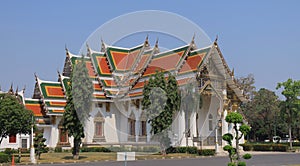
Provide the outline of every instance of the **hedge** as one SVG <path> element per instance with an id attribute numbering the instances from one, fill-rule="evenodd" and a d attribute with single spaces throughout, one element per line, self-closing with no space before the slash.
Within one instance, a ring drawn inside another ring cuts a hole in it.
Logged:
<path id="1" fill-rule="evenodd" d="M 284 144 L 241 144 L 241 146 L 243 146 L 244 151 L 275 151 L 286 152 L 288 150 L 288 146 Z"/>
<path id="2" fill-rule="evenodd" d="M 107 148 L 103 147 L 82 147 L 81 149 L 80 147 L 81 152 L 111 152 L 111 150 Z"/>
<path id="3" fill-rule="evenodd" d="M 196 154 L 203 156 L 211 156 L 215 154 L 215 150 L 211 149 L 204 149 L 200 150 L 196 148 L 198 147 L 171 147 L 173 146 L 169 147 L 166 151 L 168 153 L 181 153 Z"/>
<path id="4" fill-rule="evenodd" d="M 2 152 L 0 152 L 0 163 L 6 163 L 10 161 L 10 155 Z"/>

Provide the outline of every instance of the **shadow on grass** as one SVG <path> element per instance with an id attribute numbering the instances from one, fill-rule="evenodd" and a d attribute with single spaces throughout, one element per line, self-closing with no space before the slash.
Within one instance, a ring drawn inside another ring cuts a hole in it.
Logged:
<path id="1" fill-rule="evenodd" d="M 73 157 L 74 156 L 66 156 L 61 159 L 70 160 L 74 160 Z M 89 157 L 83 156 L 79 156 L 79 160 L 82 159 L 88 158 Z"/>

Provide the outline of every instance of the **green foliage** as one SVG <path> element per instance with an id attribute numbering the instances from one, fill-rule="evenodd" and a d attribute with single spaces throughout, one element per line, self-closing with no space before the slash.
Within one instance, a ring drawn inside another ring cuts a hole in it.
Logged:
<path id="1" fill-rule="evenodd" d="M 171 144 L 170 139 L 168 136 L 168 130 L 172 123 L 173 119 L 174 112 L 179 110 L 180 106 L 180 97 L 178 89 L 177 81 L 176 81 L 175 77 L 169 74 L 168 80 L 166 81 L 165 77 L 163 72 L 159 72 L 157 71 L 155 75 L 149 79 L 149 81 L 144 87 L 143 92 L 143 96 L 142 105 L 144 110 L 147 110 L 147 115 L 150 121 L 148 121 L 151 125 L 151 131 L 149 131 L 155 135 L 151 138 L 161 143 L 161 148 L 163 152 Z"/>
<path id="2" fill-rule="evenodd" d="M 45 144 L 46 140 L 43 136 L 43 133 L 39 133 L 34 139 L 34 144 L 36 156 L 37 156 L 39 160 L 42 153 L 47 153 L 49 149 L 47 148 Z"/>
<path id="3" fill-rule="evenodd" d="M 275 151 L 286 152 L 288 149 L 288 145 L 286 144 L 241 144 L 241 146 L 243 146 L 244 151 Z"/>
<path id="4" fill-rule="evenodd" d="M 62 147 L 55 147 L 54 152 L 59 153 L 63 152 Z"/>
<path id="5" fill-rule="evenodd" d="M 201 149 L 203 150 L 198 150 L 198 155 L 203 156 L 214 156 L 215 154 L 215 149 Z"/>
<path id="6" fill-rule="evenodd" d="M 228 156 L 230 160 L 230 163 L 227 164 L 229 165 L 233 163 L 236 165 L 236 163 L 242 163 L 240 162 L 239 145 L 239 140 L 246 134 L 250 131 L 250 126 L 243 124 L 243 118 L 241 114 L 237 112 L 230 112 L 225 118 L 225 120 L 229 123 L 233 123 L 233 126 L 235 138 L 232 134 L 228 133 L 223 135 L 222 139 L 226 141 L 227 141 L 228 145 L 224 146 L 223 149 L 224 150 L 228 152 Z M 235 148 L 232 146 L 232 142 L 234 138 L 236 143 Z M 239 132 L 240 130 L 241 134 Z M 238 126 L 239 125 L 241 126 Z"/>
<path id="7" fill-rule="evenodd" d="M 247 153 L 243 155 L 243 157 L 246 161 L 247 160 L 252 158 L 252 155 L 248 153 Z"/>
<path id="8" fill-rule="evenodd" d="M 235 112 L 232 112 L 228 113 L 228 114 L 225 119 L 227 121 L 225 122 L 237 124 L 239 123 L 243 123 L 243 116 L 239 113 Z"/>
<path id="9" fill-rule="evenodd" d="M 10 155 L 2 152 L 0 152 L 0 163 L 6 163 L 10 161 Z"/>
<path id="10" fill-rule="evenodd" d="M 24 105 L 21 104 L 21 100 L 20 102 L 15 95 L 11 94 L 0 94 L 0 145 L 2 141 L 2 140 L 8 136 L 11 135 L 21 133 L 26 134 L 30 133 L 31 129 L 31 125 L 33 124 L 33 115 L 32 111 L 28 110 L 25 109 Z"/>
<path id="11" fill-rule="evenodd" d="M 83 147 L 79 150 L 81 150 L 81 152 L 111 152 L 111 150 L 107 148 L 103 147 Z"/>
<path id="12" fill-rule="evenodd" d="M 82 138 L 84 138 L 84 127 L 82 123 L 88 118 L 91 107 L 92 99 L 93 87 L 91 79 L 89 77 L 84 57 L 83 57 L 75 64 L 74 64 L 69 85 L 66 92 L 67 103 L 65 107 L 65 111 L 63 117 L 63 126 L 67 129 L 69 137 L 73 136 L 74 140 L 72 153 L 74 159 L 79 159 L 79 150 Z"/>
<path id="13" fill-rule="evenodd" d="M 215 154 L 215 150 L 213 149 L 204 149 L 200 150 L 196 148 L 198 147 L 171 147 L 173 146 L 170 147 L 166 150 L 167 154 L 174 153 L 180 153 L 197 154 L 203 156 L 211 156 Z"/>
<path id="14" fill-rule="evenodd" d="M 281 107 L 283 114 L 286 114 L 287 116 L 287 120 L 289 131 L 289 138 L 293 138 L 292 135 L 292 128 L 294 127 L 293 124 L 299 124 L 299 122 L 298 120 L 300 116 L 300 80 L 296 81 L 291 80 L 293 79 L 288 79 L 287 81 L 280 83 L 279 82 L 276 88 L 276 89 L 283 88 L 281 94 L 285 96 L 286 100 L 281 103 Z M 290 149 L 292 149 L 292 142 L 290 142 Z M 300 128 L 300 126 L 298 125 L 297 126 L 299 130 Z"/>
<path id="15" fill-rule="evenodd" d="M 8 154 L 9 155 L 13 154 L 14 153 L 18 153 L 18 149 L 6 148 L 5 147 L 4 153 Z"/>
<path id="16" fill-rule="evenodd" d="M 274 135 L 278 134 L 278 129 L 280 129 L 285 126 L 280 125 L 284 123 L 284 117 L 278 118 L 280 115 L 279 105 L 279 101 L 278 97 L 274 92 L 264 88 L 261 88 L 258 92 L 254 93 L 254 98 L 247 103 L 243 105 L 242 106 L 241 108 L 244 115 L 245 115 L 248 122 L 251 126 L 252 130 L 250 134 L 254 141 L 257 137 L 260 140 L 264 140 L 267 138 L 271 139 Z"/>
<path id="17" fill-rule="evenodd" d="M 247 124 L 243 124 L 239 127 L 239 131 L 244 135 L 245 135 L 250 132 L 251 129 L 250 126 L 246 125 Z"/>
<path id="18" fill-rule="evenodd" d="M 236 164 L 232 162 L 229 162 L 227 166 L 236 166 Z"/>
<path id="19" fill-rule="evenodd" d="M 227 142 L 231 147 L 232 145 L 233 135 L 231 133 L 227 133 L 223 135 L 222 138 L 223 140 Z"/>
<path id="20" fill-rule="evenodd" d="M 238 166 L 246 166 L 246 162 L 240 161 L 238 162 Z"/>

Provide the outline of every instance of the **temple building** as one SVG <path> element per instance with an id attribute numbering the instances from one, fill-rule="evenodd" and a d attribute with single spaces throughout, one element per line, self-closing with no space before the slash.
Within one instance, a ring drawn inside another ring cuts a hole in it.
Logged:
<path id="1" fill-rule="evenodd" d="M 101 50 L 97 51 L 93 50 L 87 46 L 86 65 L 90 77 L 94 85 L 93 100 L 93 107 L 89 119 L 85 124 L 85 137 L 83 140 L 83 146 L 141 145 L 152 145 L 151 136 L 150 132 L 151 128 L 146 115 L 147 110 L 143 110 L 141 102 L 143 95 L 143 89 L 144 85 L 157 70 L 164 72 L 166 78 L 169 72 L 174 75 L 180 88 L 184 88 L 186 84 L 193 82 L 197 85 L 195 90 L 201 94 L 201 106 L 197 107 L 192 111 L 188 113 L 183 106 L 174 116 L 172 130 L 169 135 L 173 146 L 195 146 L 205 148 L 221 148 L 226 143 L 222 141 L 222 135 L 231 131 L 231 125 L 224 120 L 227 113 L 231 111 L 236 111 L 241 102 L 246 100 L 241 89 L 238 86 L 235 80 L 233 71 L 230 70 L 221 52 L 216 39 L 210 46 L 203 48 L 197 48 L 193 40 L 188 44 L 174 49 L 161 52 L 157 42 L 151 47 L 147 39 L 136 47 L 130 48 L 122 48 L 114 46 L 110 46 L 102 42 Z M 39 75 L 35 75 L 36 82 L 32 98 L 24 98 L 24 91 L 17 92 L 16 95 L 21 96 L 22 101 L 26 108 L 33 111 L 36 119 L 36 124 L 40 132 L 43 132 L 48 147 L 68 147 L 72 146 L 72 139 L 69 139 L 66 131 L 62 125 L 62 118 L 66 101 L 66 91 L 72 70 L 72 65 L 82 56 L 73 54 L 66 48 L 66 56 L 62 72 L 58 72 L 58 79 L 54 81 L 43 80 Z M 26 135 L 18 136 L 12 141 L 11 136 L 2 142 L 1 147 L 7 147 L 16 148 L 21 147 L 20 140 L 16 140 L 19 136 L 23 143 L 30 138 Z M 188 114 L 188 125 L 186 125 L 185 113 Z"/>

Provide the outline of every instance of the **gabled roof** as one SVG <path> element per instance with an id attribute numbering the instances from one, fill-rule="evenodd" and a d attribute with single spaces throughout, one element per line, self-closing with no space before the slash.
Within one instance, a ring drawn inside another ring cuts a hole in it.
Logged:
<path id="1" fill-rule="evenodd" d="M 191 46 L 187 45 L 185 46 L 168 51 L 156 54 L 153 57 L 142 76 L 143 77 L 147 77 L 152 75 L 155 74 L 156 71 L 171 72 L 176 70 L 179 65 L 184 59 L 185 56 L 187 55 L 189 47 Z"/>
<path id="2" fill-rule="evenodd" d="M 127 72 L 131 70 L 135 65 L 139 59 L 143 52 L 144 48 L 144 44 L 141 44 L 141 45 L 131 48 L 130 49 L 117 47 L 109 46 L 106 48 L 106 52 L 107 58 L 111 68 L 112 72 L 119 73 Z"/>
<path id="3" fill-rule="evenodd" d="M 43 106 L 42 102 L 38 99 L 33 99 L 27 98 L 23 101 L 25 102 L 24 104 L 26 109 L 31 110 L 34 114 L 37 125 L 50 125 L 50 117 L 48 116 L 43 108 Z"/>

